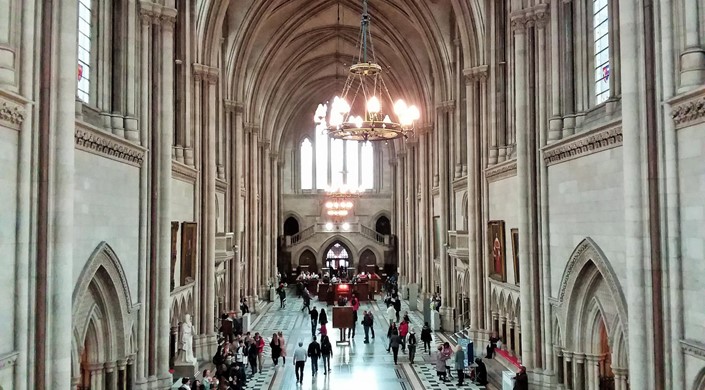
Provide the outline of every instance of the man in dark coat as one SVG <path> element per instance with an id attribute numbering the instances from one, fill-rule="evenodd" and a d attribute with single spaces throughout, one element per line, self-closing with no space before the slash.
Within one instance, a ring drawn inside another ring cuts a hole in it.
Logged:
<path id="1" fill-rule="evenodd" d="M 312 368 L 312 375 L 316 375 L 318 370 L 318 366 L 317 362 L 321 354 L 321 350 L 320 345 L 317 341 L 314 335 L 313 340 L 309 345 L 307 353 L 311 360 Z"/>
<path id="2" fill-rule="evenodd" d="M 317 328 L 319 314 L 315 306 L 314 306 L 312 310 L 309 311 L 311 322 L 312 336 L 315 337 L 316 333 L 316 326 Z"/>
<path id="3" fill-rule="evenodd" d="M 528 377 L 526 373 L 526 368 L 523 366 L 521 366 L 519 371 L 514 378 L 515 382 L 513 390 L 528 390 Z"/>
<path id="4" fill-rule="evenodd" d="M 475 359 L 475 364 L 476 362 L 477 366 L 475 370 L 475 381 L 478 385 L 485 386 L 488 384 L 487 374 L 487 370 L 485 365 L 481 358 L 479 358 L 479 357 Z"/>

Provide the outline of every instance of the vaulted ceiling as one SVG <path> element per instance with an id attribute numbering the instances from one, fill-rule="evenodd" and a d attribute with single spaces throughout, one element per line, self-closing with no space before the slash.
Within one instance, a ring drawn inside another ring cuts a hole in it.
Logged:
<path id="1" fill-rule="evenodd" d="M 220 8 L 227 9 L 222 16 L 222 51 L 218 61 L 224 69 L 227 85 L 226 96 L 244 104 L 244 120 L 260 128 L 262 138 L 270 140 L 276 150 L 288 136 L 296 137 L 304 132 L 311 133 L 313 129 L 313 114 L 317 105 L 327 101 L 340 92 L 347 76 L 348 68 L 359 54 L 360 21 L 362 10 L 362 0 L 231 0 Z M 369 10 L 372 20 L 372 42 L 378 63 L 385 69 L 385 80 L 393 97 L 399 97 L 418 105 L 422 111 L 422 122 L 432 122 L 437 102 L 452 98 L 451 75 L 455 56 L 453 39 L 458 38 L 454 8 L 455 0 L 369 0 Z"/>

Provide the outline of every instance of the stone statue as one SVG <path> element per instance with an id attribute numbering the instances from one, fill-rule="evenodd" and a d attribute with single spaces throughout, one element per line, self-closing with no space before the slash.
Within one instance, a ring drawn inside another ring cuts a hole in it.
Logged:
<path id="1" fill-rule="evenodd" d="M 187 363 L 193 364 L 198 363 L 196 359 L 193 352 L 193 334 L 195 330 L 192 322 L 190 314 L 186 314 L 184 322 L 182 322 L 181 327 L 181 341 L 179 346 L 180 352 L 180 360 Z"/>

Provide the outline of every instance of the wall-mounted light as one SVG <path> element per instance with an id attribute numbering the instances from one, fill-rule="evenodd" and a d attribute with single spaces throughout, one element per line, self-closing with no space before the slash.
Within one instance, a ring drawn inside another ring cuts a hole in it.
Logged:
<path id="1" fill-rule="evenodd" d="M 350 224 L 346 222 L 342 224 L 342 225 L 343 230 L 347 230 L 346 231 L 350 229 Z"/>
<path id="2" fill-rule="evenodd" d="M 333 223 L 329 222 L 325 224 L 325 226 L 326 230 L 331 231 L 332 231 L 334 227 Z"/>

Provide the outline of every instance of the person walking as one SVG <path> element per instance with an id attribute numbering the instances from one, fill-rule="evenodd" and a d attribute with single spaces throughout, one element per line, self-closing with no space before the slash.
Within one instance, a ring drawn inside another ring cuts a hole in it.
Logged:
<path id="1" fill-rule="evenodd" d="M 388 329 L 387 336 L 390 340 L 393 334 L 394 333 L 398 333 L 398 329 L 396 323 L 393 321 L 391 321 Z"/>
<path id="2" fill-rule="evenodd" d="M 401 340 L 402 352 L 406 352 L 406 337 L 408 333 L 409 325 L 409 323 L 403 320 L 399 326 L 399 334 L 401 338 Z"/>
<path id="3" fill-rule="evenodd" d="M 437 350 L 436 367 L 437 374 L 440 380 L 444 382 L 448 381 L 447 380 L 446 367 L 446 359 L 444 359 L 443 350 L 442 345 L 439 345 Z"/>
<path id="4" fill-rule="evenodd" d="M 316 329 L 318 322 L 319 318 L 319 314 L 315 306 L 314 306 L 312 310 L 309 311 L 311 322 L 311 331 L 312 337 L 315 337 L 316 333 Z"/>
<path id="5" fill-rule="evenodd" d="M 400 318 L 399 314 L 401 310 L 401 299 L 397 297 L 394 301 L 394 311 L 395 309 L 396 322 L 400 322 Z"/>
<path id="6" fill-rule="evenodd" d="M 321 354 L 323 362 L 324 372 L 324 376 L 331 372 L 330 359 L 333 353 L 332 350 L 332 345 L 327 335 L 323 335 L 321 343 Z"/>
<path id="7" fill-rule="evenodd" d="M 281 354 L 281 345 L 277 333 L 274 333 L 270 342 L 271 355 L 274 366 L 277 367 L 278 365 L 278 361 Z"/>
<path id="8" fill-rule="evenodd" d="M 351 305 L 353 309 L 353 320 L 352 327 L 348 332 L 348 336 L 354 338 L 355 336 L 356 326 L 358 319 L 358 311 L 360 303 L 356 293 L 353 293 L 353 295 L 351 301 Z"/>
<path id="9" fill-rule="evenodd" d="M 445 342 L 442 346 L 442 350 L 443 360 L 446 361 L 447 371 L 449 379 L 453 378 L 450 368 L 449 362 L 448 362 L 453 355 L 453 350 L 449 342 Z"/>
<path id="10" fill-rule="evenodd" d="M 278 337 L 281 350 L 281 351 L 280 355 L 283 361 L 283 365 L 286 364 L 286 344 L 284 336 L 282 331 L 278 331 Z"/>
<path id="11" fill-rule="evenodd" d="M 281 283 L 278 288 L 277 291 L 280 301 L 280 308 L 282 309 L 286 307 L 285 303 L 286 299 L 286 293 L 283 282 Z"/>
<path id="12" fill-rule="evenodd" d="M 262 372 L 264 357 L 264 352 L 265 342 L 264 340 L 258 332 L 256 332 L 254 338 L 256 345 L 257 348 L 258 366 L 260 374 Z"/>
<path id="13" fill-rule="evenodd" d="M 248 360 L 251 370 L 251 376 L 255 375 L 257 372 L 257 364 L 258 352 L 258 348 L 254 339 L 252 339 L 249 344 L 247 348 L 248 356 Z"/>
<path id="14" fill-rule="evenodd" d="M 401 342 L 401 338 L 398 333 L 399 332 L 394 331 L 391 336 L 389 343 L 389 346 L 387 350 L 388 352 L 390 348 L 392 350 L 395 366 L 397 363 L 398 357 L 399 347 L 402 341 Z"/>
<path id="15" fill-rule="evenodd" d="M 294 353 L 293 358 L 295 367 L 295 371 L 297 383 L 303 383 L 304 371 L 305 363 L 307 359 L 307 351 L 303 347 L 303 342 L 299 340 L 298 345 Z"/>
<path id="16" fill-rule="evenodd" d="M 308 309 L 308 310 L 310 314 L 310 305 L 311 297 L 307 289 L 305 288 L 304 287 L 302 295 L 303 301 L 303 306 L 301 310 L 303 312 L 304 309 Z"/>
<path id="17" fill-rule="evenodd" d="M 328 322 L 327 313 L 326 315 L 325 308 L 322 308 L 320 311 L 318 319 L 319 324 L 322 325 L 326 325 Z"/>
<path id="18" fill-rule="evenodd" d="M 464 381 L 465 356 L 465 353 L 462 347 L 459 344 L 456 348 L 455 357 L 455 366 L 458 378 L 457 386 L 462 386 Z"/>
<path id="19" fill-rule="evenodd" d="M 308 347 L 308 355 L 311 359 L 312 376 L 316 376 L 318 369 L 318 359 L 321 354 L 321 349 L 319 344 L 314 335 L 312 341 Z"/>
<path id="20" fill-rule="evenodd" d="M 414 364 L 415 353 L 416 351 L 417 341 L 415 333 L 414 328 L 412 327 L 409 332 L 408 341 L 408 349 L 410 364 Z"/>
<path id="21" fill-rule="evenodd" d="M 385 313 L 387 321 L 390 323 L 395 322 L 395 311 L 393 303 L 391 301 L 387 308 L 386 313 Z"/>
<path id="22" fill-rule="evenodd" d="M 427 352 L 430 356 L 431 352 L 431 348 L 430 344 L 432 340 L 431 331 L 427 321 L 422 328 L 421 336 L 421 340 L 423 343 L 424 349 L 424 353 Z"/>
<path id="23" fill-rule="evenodd" d="M 371 321 L 370 319 L 367 311 L 363 311 L 363 318 L 361 323 L 362 323 L 365 336 L 364 341 L 364 343 L 369 343 L 369 332 L 371 325 Z"/>

